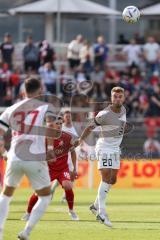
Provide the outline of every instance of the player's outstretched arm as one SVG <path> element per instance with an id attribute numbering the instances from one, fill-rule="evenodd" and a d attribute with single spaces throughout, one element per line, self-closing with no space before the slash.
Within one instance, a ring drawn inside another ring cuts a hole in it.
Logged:
<path id="1" fill-rule="evenodd" d="M 72 151 L 71 152 L 71 156 L 73 167 L 73 171 L 71 173 L 71 180 L 74 181 L 74 180 L 77 176 L 76 166 L 77 158 L 75 150 L 74 150 Z"/>
<path id="2" fill-rule="evenodd" d="M 82 133 L 79 139 L 80 143 L 88 137 L 92 130 L 96 127 L 94 123 L 91 122 L 89 125 L 89 126 L 86 127 Z"/>

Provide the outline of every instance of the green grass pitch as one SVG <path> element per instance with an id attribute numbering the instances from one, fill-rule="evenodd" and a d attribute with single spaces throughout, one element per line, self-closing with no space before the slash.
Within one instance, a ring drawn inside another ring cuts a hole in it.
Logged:
<path id="1" fill-rule="evenodd" d="M 128 189 L 123 190 L 119 189 L 112 189 L 108 197 L 108 213 L 113 224 L 113 228 L 110 229 L 96 221 L 94 216 L 89 212 L 88 207 L 93 201 L 96 195 L 96 190 L 86 190 L 75 189 L 75 208 L 80 218 L 80 222 L 74 222 L 70 220 L 70 217 L 67 212 L 67 205 L 59 202 L 62 194 L 62 189 L 58 187 L 53 200 L 47 211 L 32 233 L 30 239 L 33 240 L 105 240 L 151 240 L 151 239 L 158 240 L 160 239 L 160 190 L 156 189 L 152 190 Z M 19 220 L 25 210 L 28 197 L 32 190 L 18 189 L 11 204 L 9 216 L 5 226 L 4 240 L 12 240 L 17 239 L 17 233 L 23 229 L 25 223 Z"/>

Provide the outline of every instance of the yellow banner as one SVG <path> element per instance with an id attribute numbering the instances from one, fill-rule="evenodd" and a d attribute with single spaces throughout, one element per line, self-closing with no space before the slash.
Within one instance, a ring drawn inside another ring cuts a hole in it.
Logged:
<path id="1" fill-rule="evenodd" d="M 147 161 L 145 160 L 139 160 L 137 161 L 122 161 L 121 164 L 121 168 L 118 174 L 118 180 L 116 185 L 114 186 L 117 188 L 160 188 L 160 160 Z"/>
<path id="2" fill-rule="evenodd" d="M 157 160 L 149 161 L 141 159 L 141 160 L 136 161 L 132 161 L 122 160 L 121 163 L 121 169 L 119 170 L 117 182 L 115 186 L 113 187 L 118 188 L 160 188 L 160 160 Z M 92 185 L 95 188 L 97 188 L 100 182 L 100 175 L 97 169 L 97 161 L 93 161 L 93 166 L 90 165 L 88 161 L 80 161 L 78 165 L 78 173 L 79 177 L 76 181 L 76 186 L 79 187 L 83 188 L 87 188 Z M 4 167 L 3 161 L 1 161 L 0 168 L 0 178 L 1 182 L 3 181 Z M 27 178 L 25 176 L 24 178 L 21 185 L 23 187 L 29 187 L 30 185 Z M 89 169 L 92 168 L 91 170 Z"/>
<path id="3" fill-rule="evenodd" d="M 141 160 L 135 161 L 127 161 L 125 160 L 121 161 L 121 169 L 119 170 L 117 182 L 114 187 L 117 188 L 160 188 L 160 160 L 146 161 L 148 160 L 142 159 Z M 86 162 L 80 162 L 80 167 L 82 171 L 83 168 L 83 170 L 80 177 L 77 181 L 77 186 L 82 187 L 87 187 L 89 182 L 89 175 L 87 169 L 89 170 L 89 168 L 86 164 Z M 93 187 L 97 188 L 99 184 L 100 180 L 100 176 L 99 173 L 97 169 L 97 163 L 95 160 L 93 170 L 94 168 L 93 181 Z"/>

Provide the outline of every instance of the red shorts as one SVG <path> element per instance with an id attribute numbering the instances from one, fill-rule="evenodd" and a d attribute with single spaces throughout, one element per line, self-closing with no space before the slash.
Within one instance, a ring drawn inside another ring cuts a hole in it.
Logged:
<path id="1" fill-rule="evenodd" d="M 62 185 L 62 182 L 65 181 L 70 181 L 71 180 L 69 170 L 67 167 L 66 169 L 65 169 L 61 171 L 53 171 L 53 169 L 51 173 L 50 171 L 50 176 L 51 182 L 57 179 L 60 184 Z"/>

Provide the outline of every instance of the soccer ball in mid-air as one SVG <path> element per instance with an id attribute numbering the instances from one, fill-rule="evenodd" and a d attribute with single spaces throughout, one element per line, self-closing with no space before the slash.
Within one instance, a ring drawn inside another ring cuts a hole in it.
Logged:
<path id="1" fill-rule="evenodd" d="M 125 22 L 126 21 L 128 23 L 135 23 L 139 20 L 140 16 L 140 12 L 138 8 L 134 6 L 127 6 L 123 11 L 122 16 Z"/>

